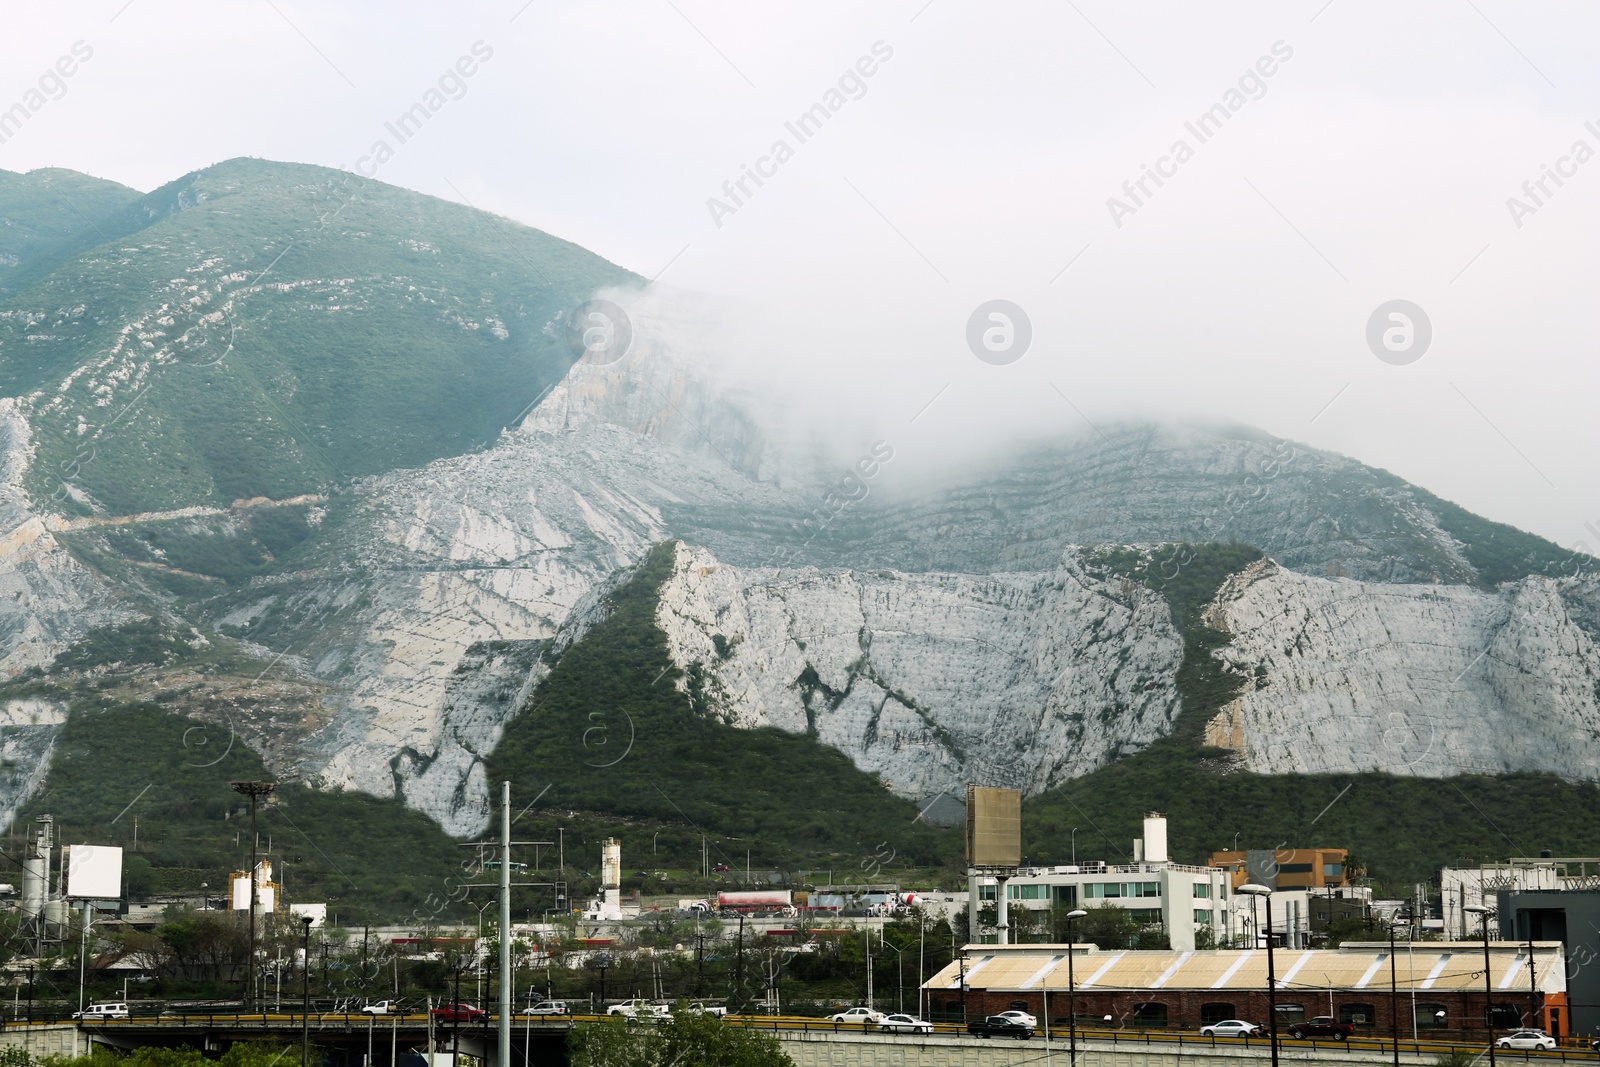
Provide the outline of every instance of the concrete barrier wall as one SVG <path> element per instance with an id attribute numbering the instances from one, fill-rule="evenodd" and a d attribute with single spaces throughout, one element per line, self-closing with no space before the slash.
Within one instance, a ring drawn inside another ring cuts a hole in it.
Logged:
<path id="1" fill-rule="evenodd" d="M 24 1047 L 34 1058 L 50 1055 L 64 1055 L 75 1056 L 88 1051 L 87 1042 L 76 1024 L 21 1024 L 6 1026 L 0 1033 L 0 1046 Z"/>
<path id="2" fill-rule="evenodd" d="M 982 1039 L 944 1036 L 886 1038 L 879 1035 L 779 1032 L 777 1036 L 798 1067 L 1041 1067 L 1045 1062 L 1044 1040 Z M 1242 1067 L 1270 1063 L 1270 1052 L 1266 1045 L 1238 1048 L 1186 1045 L 1180 1050 L 1176 1044 L 1143 1046 L 1079 1041 L 1077 1067 Z M 1318 1047 L 1314 1049 L 1280 1048 L 1280 1063 L 1300 1065 L 1350 1064 L 1372 1066 L 1393 1063 L 1389 1052 Z M 1051 1041 L 1051 1061 L 1066 1067 L 1069 1059 L 1066 1041 Z M 1433 1064 L 1433 1055 L 1402 1054 L 1401 1062 L 1410 1065 Z"/>

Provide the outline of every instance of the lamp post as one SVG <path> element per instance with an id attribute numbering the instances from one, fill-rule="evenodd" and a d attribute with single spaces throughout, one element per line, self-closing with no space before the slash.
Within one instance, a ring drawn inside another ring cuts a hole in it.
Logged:
<path id="1" fill-rule="evenodd" d="M 1278 1067 L 1279 1062 L 1275 999 L 1276 982 L 1271 929 L 1272 924 L 1271 907 L 1271 888 L 1260 884 L 1250 883 L 1239 887 L 1236 892 L 1256 897 L 1264 898 L 1266 911 L 1266 937 L 1268 968 L 1268 1017 L 1272 1067 Z"/>
<path id="2" fill-rule="evenodd" d="M 235 780 L 230 782 L 230 789 L 250 798 L 251 808 L 252 846 L 251 851 L 248 947 L 249 956 L 246 971 L 249 986 L 246 996 L 247 1006 L 254 1008 L 257 991 L 257 982 L 255 952 L 258 893 L 257 881 L 258 859 L 257 808 L 259 798 L 270 795 L 275 788 L 275 783 L 263 781 Z"/>
<path id="3" fill-rule="evenodd" d="M 309 1027 L 309 972 L 310 968 L 309 951 L 309 936 L 313 918 L 309 915 L 305 915 L 300 918 L 303 925 L 303 987 L 301 1067 L 308 1067 Z"/>
<path id="4" fill-rule="evenodd" d="M 1074 925 L 1076 920 L 1087 916 L 1087 910 L 1076 909 L 1066 914 L 1067 928 L 1069 987 L 1069 1062 L 1076 1067 L 1076 1032 L 1075 1019 L 1076 1015 L 1074 957 L 1075 934 Z M 1046 1017 L 1045 1026 L 1048 1035 L 1049 1021 Z"/>
<path id="5" fill-rule="evenodd" d="M 1488 921 L 1493 909 L 1480 905 L 1466 905 L 1464 911 L 1480 915 L 1483 935 L 1485 969 L 1484 973 L 1486 996 L 1485 1019 L 1488 1030 L 1488 1050 L 1490 1067 L 1495 1067 L 1495 1052 L 1492 996 L 1493 992 Z"/>

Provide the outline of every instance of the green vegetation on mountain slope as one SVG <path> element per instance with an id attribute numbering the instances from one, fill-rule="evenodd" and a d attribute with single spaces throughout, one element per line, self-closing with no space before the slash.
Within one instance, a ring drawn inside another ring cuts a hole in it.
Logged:
<path id="1" fill-rule="evenodd" d="M 155 704 L 133 704 L 83 697 L 76 699 L 56 741 L 46 786 L 18 815 L 12 826 L 27 831 L 37 813 L 55 816 L 59 842 L 113 843 L 133 849 L 136 817 L 138 846 L 126 859 L 127 889 L 136 899 L 160 893 L 199 893 L 203 882 L 212 896 L 223 896 L 228 871 L 248 869 L 250 852 L 249 801 L 229 789 L 231 779 L 272 780 L 258 756 L 225 724 L 205 724 Z M 456 916 L 458 905 L 441 913 L 430 899 L 442 899 L 460 879 L 458 847 L 429 819 L 399 802 L 352 793 L 323 793 L 289 781 L 258 812 L 263 854 L 272 860 L 288 901 L 328 901 L 343 924 L 383 918 Z M 141 646 L 164 660 L 171 652 L 146 633 Z"/>
<path id="2" fill-rule="evenodd" d="M 1202 747 L 1203 724 L 1237 694 L 1247 680 L 1227 672 L 1211 653 L 1228 639 L 1200 622 L 1200 612 L 1226 577 L 1260 555 L 1243 545 L 1170 545 L 1149 554 L 1116 546 L 1093 553 L 1089 564 L 1103 573 L 1126 575 L 1168 596 L 1185 641 L 1185 656 L 1177 679 L 1183 707 L 1173 732 L 1142 751 L 1024 803 L 1024 852 L 1035 863 L 1066 863 L 1071 855 L 1071 829 L 1077 828 L 1077 855 L 1127 862 L 1145 811 L 1165 812 L 1176 860 L 1203 863 L 1212 851 L 1232 848 L 1236 832 L 1240 847 L 1345 847 L 1387 891 L 1403 896 L 1411 883 L 1430 880 L 1441 866 L 1469 856 L 1479 863 L 1552 848 L 1560 855 L 1600 855 L 1600 787 L 1536 774 L 1431 779 L 1372 773 L 1336 775 L 1262 775 L 1240 771 L 1227 753 Z"/>
<path id="3" fill-rule="evenodd" d="M 262 496 L 281 498 L 466 451 L 491 441 L 566 372 L 573 359 L 559 324 L 565 313 L 602 286 L 634 284 L 637 277 L 568 242 L 483 212 L 324 168 L 239 159 L 191 174 L 152 193 L 78 236 L 79 252 L 0 304 L 0 394 L 39 392 L 30 405 L 38 450 L 30 487 L 57 510 L 81 510 L 80 494 L 115 515 Z"/>
<path id="4" fill-rule="evenodd" d="M 672 664 L 664 635 L 654 621 L 659 588 L 671 572 L 674 544 L 657 545 L 643 565 L 610 596 L 606 617 L 563 653 L 524 709 L 508 725 L 487 766 L 490 782 L 513 781 L 515 796 L 532 798 L 547 788 L 539 808 L 610 814 L 625 823 L 668 826 L 659 843 L 645 831 L 632 841 L 623 833 L 625 856 L 670 848 L 680 865 L 696 865 L 701 833 L 721 840 L 720 853 L 741 866 L 748 847 L 754 867 L 834 867 L 840 880 L 873 881 L 874 872 L 887 865 L 935 865 L 960 851 L 956 836 L 916 821 L 917 808 L 853 766 L 844 755 L 808 737 L 770 729 L 740 729 L 724 725 L 697 706 L 692 679 L 687 695 L 676 684 L 685 674 Z M 533 811 L 522 822 L 544 827 L 550 819 Z"/>
<path id="5" fill-rule="evenodd" d="M 126 186 L 64 169 L 42 168 L 23 174 L 0 170 L 0 295 L 15 291 L 43 269 L 78 234 L 105 222 L 109 216 L 139 199 L 143 194 Z"/>

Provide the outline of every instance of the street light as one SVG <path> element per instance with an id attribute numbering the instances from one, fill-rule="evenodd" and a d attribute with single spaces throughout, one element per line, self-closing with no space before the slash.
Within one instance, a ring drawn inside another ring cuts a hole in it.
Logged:
<path id="1" fill-rule="evenodd" d="M 313 919 L 311 915 L 304 915 L 300 918 L 303 925 L 303 995 L 302 1018 L 302 1046 L 301 1067 L 308 1067 L 309 1019 L 309 936 Z"/>
<path id="2" fill-rule="evenodd" d="M 1248 883 L 1239 887 L 1235 892 L 1257 897 L 1264 898 L 1266 910 L 1266 937 L 1268 968 L 1268 1002 L 1269 1034 L 1272 1067 L 1278 1067 L 1279 1062 L 1275 999 L 1276 982 L 1271 929 L 1272 924 L 1271 907 L 1272 888 L 1260 884 Z"/>
<path id="3" fill-rule="evenodd" d="M 1493 909 L 1480 905 L 1466 905 L 1463 911 L 1478 914 L 1481 919 L 1484 946 L 1486 1003 L 1485 1018 L 1488 1030 L 1489 1060 L 1490 1067 L 1495 1067 L 1495 1051 L 1492 996 L 1493 997 L 1488 920 L 1490 915 L 1494 913 Z"/>
<path id="4" fill-rule="evenodd" d="M 1069 1043 L 1070 1053 L 1069 1062 L 1076 1067 L 1076 1034 L 1075 1019 L 1076 1015 L 1074 961 L 1074 924 L 1076 920 L 1087 916 L 1087 910 L 1076 909 L 1066 915 L 1067 927 L 1069 986 Z M 1045 1023 L 1047 1036 L 1050 1021 L 1047 1017 Z"/>
<path id="5" fill-rule="evenodd" d="M 1395 932 L 1396 920 L 1392 918 L 1388 923 L 1389 945 L 1389 958 L 1391 977 L 1391 1034 L 1393 1057 L 1393 1067 L 1399 1067 L 1399 1038 Z M 1408 942 L 1410 935 L 1410 929 L 1408 924 Z"/>

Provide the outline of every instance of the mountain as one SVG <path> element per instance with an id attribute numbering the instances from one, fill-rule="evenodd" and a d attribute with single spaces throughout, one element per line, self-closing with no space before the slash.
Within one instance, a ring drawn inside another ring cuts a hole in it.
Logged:
<path id="1" fill-rule="evenodd" d="M 1600 768 L 1600 590 L 1591 559 L 1456 506 L 1379 469 L 1239 426 L 1123 424 L 1084 436 L 1034 441 L 924 484 L 897 478 L 893 443 L 864 438 L 847 466 L 830 461 L 780 399 L 737 386 L 708 344 L 714 310 L 643 286 L 635 276 L 559 239 L 472 210 L 319 168 L 234 159 L 130 200 L 106 189 L 97 225 L 41 236 L 24 285 L 0 299 L 0 517 L 0 664 L 14 679 L 0 694 L 9 723 L 7 810 L 49 784 L 41 769 L 67 725 L 118 704 L 229 732 L 277 773 L 332 795 L 415 809 L 456 837 L 486 828 L 491 784 L 503 779 L 600 835 L 611 820 L 689 856 L 699 833 L 761 838 L 774 865 L 866 853 L 872 826 L 901 827 L 903 854 L 933 864 L 944 846 L 916 813 L 969 782 L 1018 787 L 1031 797 L 1030 833 L 1041 855 L 1066 803 L 1086 809 L 1085 782 L 1141 810 L 1180 781 L 1207 804 L 1187 825 L 1213 830 L 1224 806 L 1339 775 L 1473 784 L 1539 772 L 1576 799 Z M 597 293 L 624 306 L 634 340 L 621 359 L 580 361 L 565 339 L 568 313 Z M 620 707 L 645 726 L 621 771 L 595 777 L 575 754 Z M 852 798 L 844 815 L 807 791 Z"/>

